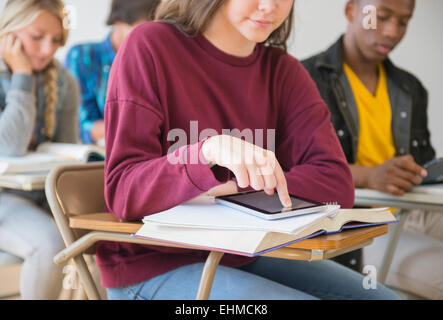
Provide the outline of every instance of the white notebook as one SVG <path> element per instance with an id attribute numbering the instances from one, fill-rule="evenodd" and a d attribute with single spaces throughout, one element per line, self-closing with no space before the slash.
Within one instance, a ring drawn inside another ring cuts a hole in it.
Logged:
<path id="1" fill-rule="evenodd" d="M 276 220 L 267 220 L 256 217 L 235 209 L 216 203 L 213 197 L 201 197 L 159 213 L 146 216 L 143 220 L 144 224 L 135 235 L 139 237 L 172 243 L 186 244 L 206 249 L 217 249 L 222 251 L 251 256 L 306 238 L 319 234 L 339 232 L 343 229 L 396 222 L 395 218 L 390 211 L 385 208 L 375 209 L 339 209 L 339 206 L 329 206 L 326 211 Z M 354 221 L 360 222 L 352 225 L 345 225 Z"/>
<path id="2" fill-rule="evenodd" d="M 30 152 L 21 157 L 10 157 L 0 156 L 0 175 L 7 174 L 12 174 L 44 171 L 48 171 L 60 164 L 83 163 L 93 160 L 104 160 L 104 149 L 91 145 L 56 143 L 41 143 L 35 152 Z"/>

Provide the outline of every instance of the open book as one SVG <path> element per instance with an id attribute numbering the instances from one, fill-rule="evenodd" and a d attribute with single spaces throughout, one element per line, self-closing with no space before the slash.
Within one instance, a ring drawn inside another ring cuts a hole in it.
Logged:
<path id="1" fill-rule="evenodd" d="M 101 148 L 93 145 L 69 144 L 63 143 L 51 143 L 47 142 L 39 145 L 36 151 L 27 153 L 25 156 L 19 157 L 8 157 L 0 156 L 0 175 L 9 174 L 49 171 L 51 169 L 60 164 L 79 163 L 85 163 L 91 161 L 100 161 L 104 160 L 105 151 Z"/>
<path id="2" fill-rule="evenodd" d="M 41 172 L 28 172 L 17 174 L 8 174 L 0 175 L 0 187 L 5 188 L 21 190 L 25 191 L 42 190 L 45 188 L 45 183 L 48 172 L 46 170 Z"/>
<path id="3" fill-rule="evenodd" d="M 215 249 L 230 253 L 248 256 L 255 256 L 290 244 L 305 239 L 322 234 L 339 232 L 345 229 L 397 222 L 395 218 L 390 211 L 385 208 L 377 209 L 342 209 L 338 206 L 329 206 L 327 210 L 305 215 L 276 220 L 268 221 L 216 203 L 214 198 L 204 196 L 162 212 L 148 216 L 143 219 L 144 224 L 134 236 L 138 237 L 173 243 L 187 244 L 204 249 Z"/>

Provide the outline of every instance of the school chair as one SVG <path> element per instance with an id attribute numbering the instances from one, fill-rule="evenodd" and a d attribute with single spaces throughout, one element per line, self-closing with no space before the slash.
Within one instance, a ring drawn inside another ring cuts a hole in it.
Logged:
<path id="1" fill-rule="evenodd" d="M 109 213 L 103 213 L 105 207 L 104 190 L 104 162 L 99 162 L 85 164 L 71 165 L 62 165 L 51 171 L 46 179 L 45 190 L 48 202 L 55 220 L 66 246 L 67 247 L 54 257 L 54 262 L 61 265 L 71 260 L 76 271 L 87 298 L 92 300 L 105 298 L 105 294 L 100 294 L 99 290 L 105 291 L 94 278 L 84 258 L 90 259 L 97 241 L 107 241 L 133 243 L 147 245 L 174 247 L 190 249 L 197 249 L 194 247 L 180 244 L 164 243 L 158 241 L 138 238 L 132 236 L 141 227 L 141 222 L 120 222 L 116 216 Z M 263 254 L 265 256 L 288 259 L 315 261 L 331 258 L 371 244 L 374 238 L 387 233 L 389 225 L 371 227 L 355 229 L 336 234 L 319 236 L 314 238 L 301 241 Z M 201 300 L 208 299 L 217 267 L 224 253 L 210 250 L 203 268 L 196 299 Z"/>
<path id="2" fill-rule="evenodd" d="M 51 171 L 46 179 L 45 190 L 48 202 L 58 228 L 67 247 L 54 258 L 55 263 L 62 264 L 72 257 L 72 262 L 88 299 L 93 300 L 104 299 L 104 290 L 94 278 L 85 259 L 94 254 L 94 244 L 98 241 L 120 241 L 125 242 L 189 248 L 185 246 L 166 244 L 134 238 L 129 232 L 112 232 L 121 230 L 128 226 L 133 228 L 131 223 L 120 223 L 115 216 L 108 214 L 102 226 L 91 232 L 70 227 L 70 218 L 80 215 L 94 216 L 93 214 L 101 213 L 105 210 L 104 187 L 104 162 L 95 162 L 86 164 L 72 165 L 62 165 Z M 202 275 L 197 299 L 207 299 L 212 283 L 216 268 L 223 254 L 219 252 L 211 252 L 208 257 Z"/>
<path id="3" fill-rule="evenodd" d="M 51 171 L 46 179 L 45 188 L 46 197 L 55 221 L 66 247 L 68 247 L 87 233 L 83 231 L 69 228 L 69 217 L 73 215 L 85 214 L 104 211 L 105 206 L 104 193 L 104 164 L 100 162 L 86 165 L 64 165 Z M 90 256 L 94 253 L 93 248 L 85 253 L 85 256 L 80 254 L 72 258 L 71 263 L 64 270 L 65 276 L 64 285 L 68 282 L 75 282 L 76 275 L 80 277 L 80 282 L 89 299 L 102 299 L 104 290 L 103 288 L 98 289 L 98 281 L 93 279 L 91 266 L 95 267 Z M 74 267 L 77 274 L 73 274 L 71 267 Z M 76 283 L 70 283 L 74 288 L 76 287 Z"/>
<path id="4" fill-rule="evenodd" d="M 23 259 L 20 258 L 3 251 L 0 251 L 0 299 L 16 296 L 20 296 L 19 287 L 19 279 L 20 275 L 19 273 L 20 269 L 19 266 L 23 263 Z"/>

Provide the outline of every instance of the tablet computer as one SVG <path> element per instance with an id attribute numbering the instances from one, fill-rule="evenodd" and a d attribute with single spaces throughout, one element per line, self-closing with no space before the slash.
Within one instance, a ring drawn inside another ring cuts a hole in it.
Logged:
<path id="1" fill-rule="evenodd" d="M 423 185 L 428 184 L 432 184 L 443 183 L 443 158 L 438 158 L 440 159 L 435 159 L 423 165 L 423 168 L 427 170 L 428 174 L 423 180 L 422 183 Z"/>
<path id="2" fill-rule="evenodd" d="M 315 201 L 291 195 L 292 207 L 290 208 L 284 208 L 276 192 L 271 196 L 267 195 L 264 191 L 249 191 L 245 192 L 226 196 L 215 197 L 215 200 L 219 203 L 255 216 L 268 220 L 280 219 L 294 216 L 320 212 L 326 209 L 326 205 Z"/>

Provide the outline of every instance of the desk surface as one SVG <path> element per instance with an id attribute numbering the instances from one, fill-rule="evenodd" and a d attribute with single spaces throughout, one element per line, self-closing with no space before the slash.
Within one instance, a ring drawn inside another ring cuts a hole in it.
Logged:
<path id="1" fill-rule="evenodd" d="M 69 218 L 69 223 L 71 228 L 89 230 L 90 232 L 75 241 L 68 247 L 54 257 L 54 261 L 58 264 L 66 263 L 68 260 L 84 252 L 98 241 L 119 241 L 143 244 L 143 245 L 166 246 L 193 249 L 200 249 L 195 247 L 189 247 L 179 244 L 166 244 L 161 242 L 148 239 L 142 239 L 134 237 L 130 234 L 136 233 L 142 225 L 142 222 L 120 222 L 117 217 L 109 213 L 98 213 L 83 215 L 73 216 Z M 335 234 L 323 236 L 319 236 L 312 239 L 304 240 L 294 244 L 265 253 L 263 256 L 285 259 L 311 261 L 329 259 L 342 254 L 358 249 L 371 244 L 374 238 L 387 233 L 388 229 L 388 225 L 377 226 L 354 229 Z M 211 250 L 206 261 L 199 287 L 197 299 L 207 299 L 212 285 L 212 281 L 218 264 L 223 255 L 223 251 L 208 249 Z"/>
<path id="2" fill-rule="evenodd" d="M 334 234 L 324 235 L 309 239 L 304 240 L 288 246 L 287 248 L 293 248 L 309 250 L 339 250 L 350 247 L 382 235 L 388 233 L 388 225 L 383 225 L 379 226 L 367 227 L 353 229 Z M 71 228 L 98 231 L 119 232 L 129 234 L 135 234 L 142 225 L 142 222 L 121 222 L 114 215 L 107 213 L 92 214 L 76 216 L 72 216 L 69 220 Z"/>
<path id="3" fill-rule="evenodd" d="M 28 191 L 39 190 L 44 190 L 47 173 L 37 172 L 36 173 L 20 174 L 13 175 L 13 174 L 4 175 L 0 175 L 0 188 L 6 188 L 20 190 Z"/>
<path id="4" fill-rule="evenodd" d="M 419 186 L 401 196 L 397 196 L 390 194 L 368 189 L 355 189 L 355 205 L 372 206 L 386 206 L 395 207 L 403 209 L 423 209 L 428 210 L 443 211 L 443 185 L 437 185 Z"/>

